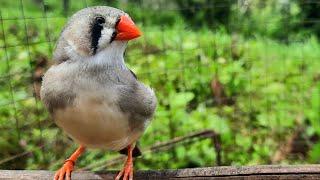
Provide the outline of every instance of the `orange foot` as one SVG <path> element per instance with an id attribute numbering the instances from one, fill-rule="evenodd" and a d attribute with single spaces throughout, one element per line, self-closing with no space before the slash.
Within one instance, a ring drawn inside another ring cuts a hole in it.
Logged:
<path id="1" fill-rule="evenodd" d="M 131 162 L 127 161 L 124 168 L 122 169 L 116 177 L 115 180 L 120 180 L 120 179 L 123 175 L 123 180 L 133 180 L 133 164 L 131 160 Z"/>
<path id="2" fill-rule="evenodd" d="M 60 169 L 55 173 L 54 180 L 62 180 L 66 179 L 67 180 L 71 180 L 71 172 L 72 172 L 74 168 L 75 162 L 81 154 L 85 151 L 85 147 L 81 145 L 80 146 L 65 162 L 62 168 Z"/>
<path id="3" fill-rule="evenodd" d="M 55 173 L 54 180 L 64 180 L 65 176 L 66 178 L 66 180 L 71 180 L 71 172 L 72 172 L 74 168 L 74 163 L 75 165 L 74 161 L 70 160 L 66 160 L 62 168 L 61 168 Z"/>
<path id="4" fill-rule="evenodd" d="M 123 168 L 116 177 L 115 180 L 120 180 L 121 177 L 123 177 L 123 180 L 133 180 L 133 163 L 132 152 L 134 148 L 134 147 L 131 146 L 133 145 L 129 145 L 128 148 L 128 155 L 127 160 Z"/>

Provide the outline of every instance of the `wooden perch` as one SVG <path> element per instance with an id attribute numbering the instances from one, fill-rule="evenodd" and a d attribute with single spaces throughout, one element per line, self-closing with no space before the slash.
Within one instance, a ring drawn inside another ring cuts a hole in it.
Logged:
<path id="1" fill-rule="evenodd" d="M 320 165 L 296 165 L 292 166 L 270 165 L 264 165 L 262 166 L 242 166 L 238 167 L 226 166 L 215 167 L 197 168 L 184 169 L 172 170 L 163 170 L 157 171 L 153 170 L 145 171 L 139 171 L 135 172 L 134 176 L 135 180 L 156 179 L 190 179 L 188 180 L 197 179 L 214 179 L 225 180 L 229 179 L 233 180 L 240 179 L 252 180 L 273 179 L 301 179 L 305 180 L 312 179 L 320 179 Z M 54 172 L 48 171 L 42 171 L 38 170 L 34 171 L 26 170 L 0 170 L 0 179 L 24 179 L 28 180 L 39 179 L 52 179 Z M 87 179 L 96 180 L 111 180 L 116 176 L 116 171 L 100 172 L 75 171 L 72 176 L 72 180 L 83 180 Z"/>

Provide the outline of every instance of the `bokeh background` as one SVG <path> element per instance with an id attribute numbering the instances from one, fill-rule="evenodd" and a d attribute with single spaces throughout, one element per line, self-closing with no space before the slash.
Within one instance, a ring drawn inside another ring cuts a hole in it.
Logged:
<path id="1" fill-rule="evenodd" d="M 130 43 L 126 54 L 126 62 L 142 81 L 155 89 L 159 102 L 155 118 L 138 144 L 145 152 L 136 162 L 135 169 L 155 169 L 197 167 L 219 165 L 295 164 L 318 163 L 320 156 L 320 42 L 320 2 L 316 0 L 117 0 L 0 0 L 0 169 L 57 169 L 75 149 L 77 145 L 56 127 L 38 98 L 42 75 L 52 62 L 52 54 L 56 40 L 68 17 L 84 7 L 98 5 L 107 5 L 120 8 L 128 12 L 144 33 L 142 37 Z M 122 160 L 117 153 L 98 150 L 90 150 L 79 159 L 78 168 L 89 170 L 117 169 L 121 166 Z"/>

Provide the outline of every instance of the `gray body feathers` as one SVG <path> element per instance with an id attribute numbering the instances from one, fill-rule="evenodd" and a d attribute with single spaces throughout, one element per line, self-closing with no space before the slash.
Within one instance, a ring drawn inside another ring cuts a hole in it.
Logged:
<path id="1" fill-rule="evenodd" d="M 156 98 L 153 91 L 135 79 L 129 69 L 125 68 L 117 68 L 106 65 L 82 65 L 77 62 L 70 62 L 66 61 L 49 70 L 47 74 L 45 75 L 41 92 L 41 96 L 43 101 L 53 117 L 65 122 L 68 121 L 68 115 L 60 117 L 68 108 L 77 108 L 71 112 L 90 111 L 101 104 L 108 104 L 105 108 L 111 109 L 110 113 L 121 113 L 120 117 L 115 114 L 115 118 L 119 117 L 119 122 L 127 120 L 128 128 L 122 129 L 118 129 L 118 131 L 128 131 L 127 136 L 137 135 L 134 140 L 140 136 L 153 115 L 156 107 Z M 91 144 L 78 140 L 80 143 L 85 144 L 89 147 L 97 147 L 104 148 L 103 142 L 99 142 Z M 88 97 L 90 104 L 85 104 L 86 107 L 83 110 L 79 101 L 84 96 Z M 132 143 L 133 139 L 115 148 L 104 145 L 109 149 L 119 150 L 126 147 L 128 143 Z M 77 137 L 70 132 L 64 127 L 64 123 L 56 122 L 60 127 L 66 130 L 69 135 L 77 140 Z M 105 133 L 107 136 L 109 128 L 105 127 Z M 114 124 L 105 124 L 112 129 Z M 95 121 L 94 117 L 91 118 L 86 121 Z M 106 114 L 105 121 L 108 122 L 108 114 Z M 72 124 L 77 123 L 75 119 Z M 123 138 L 121 134 L 118 138 Z M 81 119 L 77 122 L 81 123 Z M 117 146 L 113 144 L 110 146 Z"/>
<path id="2" fill-rule="evenodd" d="M 123 57 L 127 42 L 125 41 L 110 41 L 117 18 L 125 13 L 117 9 L 106 7 L 94 7 L 82 10 L 75 14 L 70 20 L 62 32 L 57 44 L 54 56 L 56 63 L 46 72 L 41 89 L 41 98 L 47 108 L 52 115 L 57 125 L 75 140 L 88 147 L 97 148 L 105 148 L 115 150 L 120 150 L 137 141 L 144 131 L 146 126 L 153 116 L 156 106 L 157 101 L 154 92 L 148 87 L 144 85 L 136 79 L 135 75 L 126 67 Z M 91 45 L 90 29 L 96 16 L 100 16 L 104 17 L 106 21 L 101 27 L 101 36 L 93 52 Z"/>

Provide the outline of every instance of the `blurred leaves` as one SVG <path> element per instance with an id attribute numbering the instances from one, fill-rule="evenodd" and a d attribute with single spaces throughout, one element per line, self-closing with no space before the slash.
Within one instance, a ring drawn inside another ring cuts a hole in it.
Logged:
<path id="1" fill-rule="evenodd" d="M 126 54 L 126 63 L 137 74 L 138 79 L 154 88 L 159 102 L 155 117 L 139 143 L 142 148 L 196 131 L 210 128 L 221 135 L 223 165 L 264 164 L 270 163 L 274 155 L 290 137 L 296 135 L 297 129 L 301 129 L 301 135 L 308 145 L 306 151 L 292 157 L 283 157 L 281 163 L 319 163 L 320 147 L 319 143 L 320 131 L 320 60 L 320 45 L 317 38 L 317 28 L 307 29 L 304 21 L 318 17 L 311 6 L 305 7 L 301 1 L 278 1 L 274 0 L 260 1 L 243 0 L 239 1 L 208 1 L 204 0 L 174 1 L 154 1 L 136 0 L 122 1 L 90 0 L 78 2 L 71 0 L 67 12 L 63 12 L 62 1 L 45 0 L 47 20 L 41 18 L 44 14 L 42 5 L 33 0 L 23 1 L 26 20 L 21 19 L 20 3 L 15 1 L 2 1 L 1 11 L 3 19 L 1 26 L 5 33 L 0 32 L 0 128 L 0 159 L 5 159 L 27 151 L 25 155 L 0 165 L 1 169 L 57 169 L 66 157 L 77 147 L 60 129 L 56 127 L 39 101 L 32 97 L 34 93 L 34 74 L 41 59 L 50 60 L 55 42 L 66 21 L 65 15 L 69 15 L 87 5 L 112 5 L 125 10 L 143 30 L 144 34 L 140 39 L 130 42 Z M 167 151 L 144 155 L 136 161 L 137 169 L 155 169 L 212 166 L 216 160 L 211 139 L 197 142 L 176 147 Z M 118 153 L 93 150 L 81 157 L 78 165 L 82 167 L 114 158 Z M 93 170 L 105 170 L 96 166 Z M 310 27 L 317 27 L 316 22 Z"/>
<path id="2" fill-rule="evenodd" d="M 307 117 L 312 125 L 313 131 L 319 135 L 320 135 L 320 83 L 318 83 L 311 91 L 311 99 L 310 108 L 306 109 L 306 113 Z"/>

